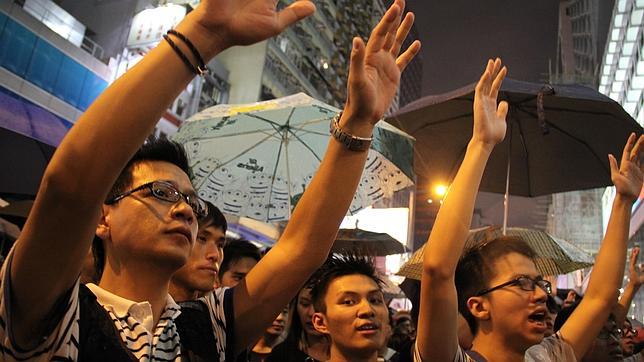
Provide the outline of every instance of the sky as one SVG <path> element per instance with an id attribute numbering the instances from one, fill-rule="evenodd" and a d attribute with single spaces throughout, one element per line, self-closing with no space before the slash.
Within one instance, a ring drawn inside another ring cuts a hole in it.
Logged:
<path id="1" fill-rule="evenodd" d="M 544 81 L 547 77 L 549 60 L 554 66 L 556 59 L 558 13 L 558 0 L 451 0 L 447 1 L 429 0 L 409 0 L 406 7 L 415 13 L 417 26 L 422 44 L 421 54 L 423 58 L 424 69 L 422 95 L 437 94 L 451 90 L 478 80 L 488 58 L 499 56 L 508 67 L 509 77 L 527 81 Z"/>

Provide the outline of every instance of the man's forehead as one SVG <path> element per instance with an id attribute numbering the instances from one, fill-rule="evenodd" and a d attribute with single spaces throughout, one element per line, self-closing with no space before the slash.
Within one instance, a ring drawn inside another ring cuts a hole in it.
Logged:
<path id="1" fill-rule="evenodd" d="M 194 189 L 187 174 L 179 167 L 169 162 L 163 161 L 142 161 L 135 164 L 132 169 L 132 180 L 135 185 L 142 184 L 147 182 L 161 180 L 169 182 L 179 188 L 182 193 L 194 192 Z"/>
<path id="2" fill-rule="evenodd" d="M 526 275 L 532 277 L 536 277 L 540 275 L 533 260 L 521 254 L 512 252 L 501 256 L 494 260 L 492 267 L 495 275 L 504 277 L 511 276 Z"/>
<path id="3" fill-rule="evenodd" d="M 365 275 L 359 274 L 352 274 L 338 277 L 332 280 L 329 284 L 327 295 L 339 295 L 348 293 L 361 294 L 365 293 L 381 292 L 381 290 L 376 282 L 371 278 Z"/>

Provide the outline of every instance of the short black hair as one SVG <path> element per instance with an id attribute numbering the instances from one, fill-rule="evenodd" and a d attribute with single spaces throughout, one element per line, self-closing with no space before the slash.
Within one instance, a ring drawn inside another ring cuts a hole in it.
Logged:
<path id="1" fill-rule="evenodd" d="M 261 256 L 259 248 L 249 241 L 242 239 L 228 241 L 223 250 L 224 257 L 220 266 L 219 273 L 220 277 L 228 270 L 232 264 L 245 257 L 251 258 L 257 261 L 260 261 Z"/>
<path id="2" fill-rule="evenodd" d="M 324 298 L 331 282 L 336 279 L 343 276 L 356 274 L 363 275 L 373 280 L 381 291 L 384 283 L 378 275 L 372 258 L 355 252 L 349 252 L 345 254 L 332 254 L 319 269 L 315 273 L 312 279 L 312 285 L 311 294 L 315 311 L 324 313 L 326 310 L 326 306 L 324 302 Z"/>
<path id="3" fill-rule="evenodd" d="M 536 255 L 532 248 L 525 241 L 519 237 L 513 236 L 502 236 L 481 244 L 478 244 L 466 250 L 461 257 L 457 265 L 455 276 L 455 281 L 458 298 L 458 310 L 466 320 L 473 335 L 476 335 L 478 327 L 475 317 L 470 313 L 467 303 L 468 299 L 474 296 L 480 291 L 490 287 L 489 282 L 495 275 L 495 271 L 493 265 L 496 260 L 510 253 L 517 253 L 534 260 Z"/>
<path id="4" fill-rule="evenodd" d="M 106 200 L 109 200 L 122 193 L 132 186 L 132 171 L 135 166 L 143 162 L 156 161 L 161 161 L 170 163 L 175 165 L 185 172 L 188 177 L 192 179 L 192 174 L 189 165 L 187 155 L 182 145 L 163 137 L 149 137 L 146 141 L 132 157 L 124 167 L 114 183 L 107 196 Z M 105 250 L 102 239 L 95 235 L 92 244 L 92 251 L 94 258 L 95 276 L 95 280 L 100 281 L 105 264 Z"/>
<path id="5" fill-rule="evenodd" d="M 207 216 L 203 217 L 198 220 L 199 228 L 209 227 L 213 227 L 221 229 L 225 234 L 227 230 L 227 222 L 222 212 L 214 205 L 211 202 L 204 200 L 207 206 Z"/>
<path id="6" fill-rule="evenodd" d="M 132 157 L 125 166 L 114 183 L 107 197 L 107 200 L 114 198 L 125 191 L 132 186 L 132 171 L 135 166 L 143 162 L 160 161 L 171 163 L 178 167 L 185 172 L 188 177 L 192 180 L 192 173 L 189 164 L 186 152 L 182 145 L 163 137 L 149 137 L 146 141 Z"/>

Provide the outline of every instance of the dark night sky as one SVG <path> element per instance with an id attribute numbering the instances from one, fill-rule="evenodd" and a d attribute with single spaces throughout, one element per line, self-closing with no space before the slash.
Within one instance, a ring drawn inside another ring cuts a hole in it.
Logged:
<path id="1" fill-rule="evenodd" d="M 509 77 L 529 81 L 538 81 L 546 79 L 549 59 L 555 65 L 556 53 L 558 14 L 558 0 L 451 0 L 447 1 L 431 0 L 408 0 L 407 7 L 416 14 L 416 24 L 423 47 L 421 51 L 424 63 L 422 95 L 441 93 L 476 81 L 484 68 L 486 58 L 500 56 L 509 69 Z"/>

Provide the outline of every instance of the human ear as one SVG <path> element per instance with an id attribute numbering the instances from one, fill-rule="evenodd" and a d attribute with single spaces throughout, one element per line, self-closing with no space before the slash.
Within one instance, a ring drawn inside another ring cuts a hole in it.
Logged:
<path id="1" fill-rule="evenodd" d="M 489 320 L 490 316 L 490 312 L 488 307 L 488 303 L 484 297 L 472 297 L 467 300 L 467 306 L 470 312 L 476 319 L 485 320 Z"/>
<path id="2" fill-rule="evenodd" d="M 109 206 L 103 205 L 100 218 L 95 232 L 97 236 L 103 240 L 110 240 L 109 212 Z"/>
<path id="3" fill-rule="evenodd" d="M 325 334 L 329 334 L 328 330 L 325 316 L 321 313 L 317 312 L 312 315 L 312 323 L 315 329 L 319 332 Z"/>

